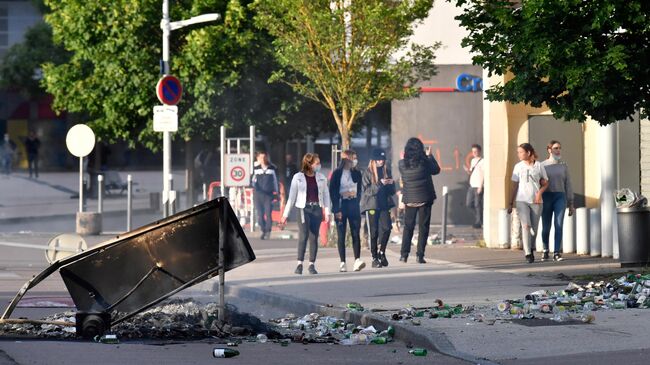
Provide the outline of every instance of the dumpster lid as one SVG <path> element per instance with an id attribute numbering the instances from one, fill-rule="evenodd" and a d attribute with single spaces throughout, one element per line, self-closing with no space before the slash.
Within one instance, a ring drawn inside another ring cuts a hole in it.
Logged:
<path id="1" fill-rule="evenodd" d="M 626 213 L 645 212 L 650 212 L 650 207 L 646 206 L 642 207 L 625 207 L 617 208 L 617 212 L 620 213 Z"/>

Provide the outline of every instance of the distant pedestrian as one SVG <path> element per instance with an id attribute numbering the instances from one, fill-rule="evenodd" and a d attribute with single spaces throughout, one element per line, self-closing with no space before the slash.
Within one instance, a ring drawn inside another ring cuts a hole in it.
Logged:
<path id="1" fill-rule="evenodd" d="M 13 160 L 14 158 L 16 147 L 15 143 L 11 140 L 9 134 L 5 133 L 2 142 L 0 145 L 0 160 L 3 173 L 8 177 L 11 173 Z"/>
<path id="2" fill-rule="evenodd" d="M 555 140 L 551 140 L 547 146 L 547 150 L 549 154 L 549 158 L 541 163 L 544 168 L 548 177 L 548 187 L 542 195 L 543 202 L 542 215 L 542 237 L 544 249 L 542 261 L 549 260 L 549 243 L 551 224 L 555 226 L 554 248 L 553 261 L 561 261 L 562 236 L 564 214 L 567 207 L 569 208 L 569 216 L 573 215 L 575 211 L 574 206 L 574 198 L 568 166 L 562 159 L 561 154 L 561 143 Z"/>
<path id="3" fill-rule="evenodd" d="M 388 266 L 388 262 L 386 257 L 385 252 L 392 228 L 392 223 L 390 213 L 391 208 L 395 207 L 394 197 L 396 190 L 390 167 L 386 162 L 386 154 L 384 150 L 380 148 L 375 148 L 371 154 L 371 160 L 368 167 L 364 172 L 362 181 L 363 187 L 363 191 L 361 201 L 361 211 L 365 213 L 370 239 L 370 246 L 373 260 L 372 267 L 377 268 Z"/>
<path id="4" fill-rule="evenodd" d="M 283 174 L 282 173 L 283 178 L 283 182 L 285 186 L 289 186 L 291 182 L 293 177 L 298 171 L 296 164 L 294 160 L 293 155 L 289 153 L 285 155 L 285 170 Z"/>
<path id="5" fill-rule="evenodd" d="M 430 227 L 431 209 L 436 197 L 432 176 L 440 173 L 440 166 L 433 156 L 429 147 L 425 148 L 420 139 L 411 137 L 407 142 L 404 151 L 404 157 L 398 164 L 403 186 L 402 191 L 402 200 L 405 205 L 404 223 L 400 261 L 406 263 L 411 249 L 416 217 L 418 218 L 417 263 L 426 264 L 424 257 Z"/>
<path id="6" fill-rule="evenodd" d="M 266 152 L 261 151 L 256 153 L 256 161 L 253 167 L 252 183 L 254 190 L 254 195 L 255 209 L 258 219 L 259 226 L 262 231 L 260 238 L 263 240 L 269 238 L 272 228 L 272 202 L 279 192 L 276 166 L 270 163 Z"/>
<path id="7" fill-rule="evenodd" d="M 296 173 L 293 177 L 286 206 L 280 224 L 284 227 L 291 210 L 294 206 L 299 209 L 298 225 L 299 229 L 298 248 L 298 263 L 294 274 L 302 274 L 304 258 L 308 241 L 310 254 L 308 272 L 316 275 L 315 263 L 317 254 L 319 229 L 322 221 L 329 222 L 330 206 L 330 197 L 326 177 L 320 172 L 321 168 L 319 156 L 314 153 L 308 153 L 303 157 L 301 172 Z"/>
<path id="8" fill-rule="evenodd" d="M 533 247 L 537 234 L 537 230 L 541 212 L 543 199 L 542 195 L 547 188 L 548 184 L 548 178 L 545 168 L 536 160 L 537 156 L 533 147 L 528 143 L 524 143 L 519 146 L 517 151 L 520 162 L 515 165 L 512 177 L 512 185 L 510 202 L 508 213 L 511 213 L 516 204 L 517 213 L 521 222 L 522 232 L 522 241 L 525 253 L 525 257 L 528 263 L 534 263 Z"/>
<path id="9" fill-rule="evenodd" d="M 362 173 L 357 169 L 358 161 L 356 152 L 352 150 L 347 150 L 342 152 L 342 158 L 340 166 L 332 173 L 330 184 L 330 196 L 332 200 L 332 211 L 335 215 L 338 238 L 337 242 L 340 260 L 340 264 L 339 271 L 343 272 L 347 271 L 346 262 L 346 232 L 348 223 L 349 223 L 353 249 L 355 260 L 353 268 L 354 271 L 360 271 L 365 267 L 365 263 L 360 259 L 361 248 L 360 237 L 360 224 L 361 220 L 360 205 L 360 198 L 362 191 Z"/>
<path id="10" fill-rule="evenodd" d="M 27 155 L 28 164 L 29 172 L 29 176 L 31 179 L 33 175 L 37 179 L 39 176 L 38 164 L 39 152 L 41 142 L 34 131 L 30 129 L 28 136 L 25 140 L 24 143 Z"/>
<path id="11" fill-rule="evenodd" d="M 466 206 L 472 210 L 474 214 L 474 220 L 473 227 L 478 229 L 482 227 L 483 194 L 484 178 L 484 171 L 483 164 L 482 149 L 480 145 L 474 144 L 472 147 L 472 157 L 468 171 L 469 177 L 469 188 L 466 197 Z"/>

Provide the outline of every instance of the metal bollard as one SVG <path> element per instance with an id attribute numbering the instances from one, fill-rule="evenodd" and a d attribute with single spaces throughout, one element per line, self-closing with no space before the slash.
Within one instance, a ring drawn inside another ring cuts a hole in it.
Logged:
<path id="1" fill-rule="evenodd" d="M 132 175 L 128 173 L 127 178 L 127 232 L 131 231 L 132 227 Z"/>
<path id="2" fill-rule="evenodd" d="M 84 176 L 83 182 L 82 191 L 80 191 L 82 204 L 82 211 L 85 212 L 87 211 L 87 197 L 89 192 L 88 185 L 89 187 L 88 181 Z"/>
<path id="3" fill-rule="evenodd" d="M 576 211 L 576 254 L 589 254 L 589 213 L 588 208 L 577 208 Z"/>
<path id="4" fill-rule="evenodd" d="M 506 248 L 510 247 L 510 222 L 511 218 L 509 214 L 507 213 L 507 209 L 499 209 L 498 222 L 499 229 L 498 234 L 499 240 L 499 244 L 502 248 Z"/>
<path id="5" fill-rule="evenodd" d="M 562 252 L 565 253 L 575 253 L 576 247 L 576 233 L 575 214 L 572 216 L 568 216 L 569 212 L 567 208 L 565 215 L 563 227 Z"/>
<path id="6" fill-rule="evenodd" d="M 601 221 L 600 210 L 597 208 L 593 208 L 589 210 L 590 216 L 590 248 L 589 252 L 591 256 L 601 256 Z"/>
<path id="7" fill-rule="evenodd" d="M 104 189 L 103 176 L 104 175 L 98 174 L 97 178 L 98 184 L 98 203 L 97 212 L 102 214 L 103 210 L 103 193 Z"/>
<path id="8" fill-rule="evenodd" d="M 442 222 L 442 231 L 441 244 L 445 244 L 446 243 L 447 233 L 447 221 L 448 199 L 448 188 L 447 186 L 443 186 L 442 195 L 443 193 Z"/>
<path id="9" fill-rule="evenodd" d="M 174 183 L 173 174 L 169 174 L 168 176 L 169 184 L 169 190 L 170 188 L 169 194 L 170 194 L 168 198 L 168 216 L 175 214 L 176 194 L 175 190 L 174 189 Z"/>

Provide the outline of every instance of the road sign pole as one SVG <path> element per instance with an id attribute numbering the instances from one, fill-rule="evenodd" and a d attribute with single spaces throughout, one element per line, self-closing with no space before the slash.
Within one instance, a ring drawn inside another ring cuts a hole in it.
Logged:
<path id="1" fill-rule="evenodd" d="M 171 171 L 171 137 L 170 132 L 166 131 L 163 134 L 163 213 L 166 218 L 169 214 L 169 195 L 170 189 L 168 176 L 170 175 Z"/>
<path id="2" fill-rule="evenodd" d="M 79 157 L 79 212 L 83 212 L 83 190 L 84 186 L 83 181 L 83 157 Z"/>
<path id="3" fill-rule="evenodd" d="M 225 149 L 226 145 L 226 135 L 225 126 L 222 125 L 220 128 L 220 152 L 221 156 L 220 161 L 220 165 L 221 193 L 225 198 L 225 173 L 226 175 L 225 166 L 225 159 L 226 153 Z"/>

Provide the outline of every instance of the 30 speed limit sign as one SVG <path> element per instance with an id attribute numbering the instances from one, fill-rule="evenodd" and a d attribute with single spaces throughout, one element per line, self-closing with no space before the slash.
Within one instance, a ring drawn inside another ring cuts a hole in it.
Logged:
<path id="1" fill-rule="evenodd" d="M 225 159 L 225 175 L 224 173 L 225 180 L 224 182 L 226 187 L 233 187 L 250 186 L 250 158 L 249 154 L 226 154 Z"/>

